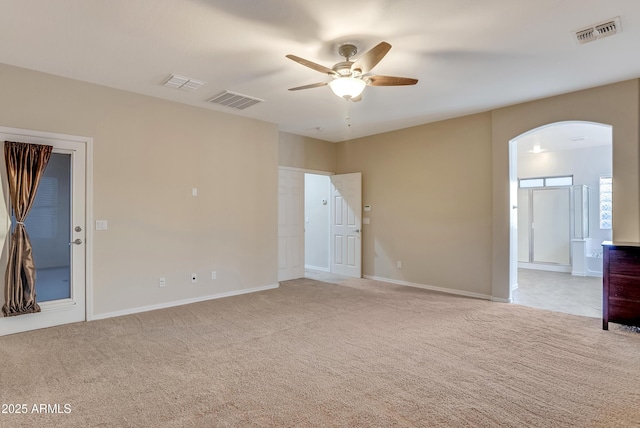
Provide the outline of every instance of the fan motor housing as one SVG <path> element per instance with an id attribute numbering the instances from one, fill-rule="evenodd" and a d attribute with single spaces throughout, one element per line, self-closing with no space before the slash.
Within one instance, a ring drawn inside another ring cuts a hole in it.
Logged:
<path id="1" fill-rule="evenodd" d="M 335 71 L 335 72 L 341 76 L 350 76 L 352 72 L 351 71 L 351 67 L 353 63 L 352 61 L 344 61 L 336 64 L 331 68 Z"/>
<path id="2" fill-rule="evenodd" d="M 356 46 L 350 43 L 347 43 L 340 46 L 339 45 L 338 51 L 339 55 L 340 55 L 346 58 L 347 60 L 352 57 L 356 55 L 357 51 L 358 51 Z"/>

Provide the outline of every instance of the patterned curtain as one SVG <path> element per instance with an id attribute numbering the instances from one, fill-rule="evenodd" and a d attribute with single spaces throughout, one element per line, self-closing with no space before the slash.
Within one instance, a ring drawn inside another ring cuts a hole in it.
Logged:
<path id="1" fill-rule="evenodd" d="M 16 222 L 10 243 L 7 268 L 5 278 L 5 303 L 2 310 L 5 317 L 40 312 L 40 308 L 36 301 L 36 293 L 35 286 L 36 272 L 33 257 L 33 249 L 25 227 L 24 222 L 34 202 L 38 186 L 52 152 L 52 146 L 5 141 L 4 151 L 8 180 L 10 199 Z"/>

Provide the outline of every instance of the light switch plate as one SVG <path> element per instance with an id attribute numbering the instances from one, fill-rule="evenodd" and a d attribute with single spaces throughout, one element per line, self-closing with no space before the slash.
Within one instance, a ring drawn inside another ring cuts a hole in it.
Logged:
<path id="1" fill-rule="evenodd" d="M 108 224 L 107 220 L 96 220 L 96 224 L 95 228 L 97 231 L 102 230 L 107 230 L 108 228 Z"/>

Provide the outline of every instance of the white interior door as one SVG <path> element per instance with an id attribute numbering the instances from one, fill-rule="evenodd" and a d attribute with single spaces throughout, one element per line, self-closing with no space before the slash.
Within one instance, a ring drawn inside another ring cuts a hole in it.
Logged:
<path id="1" fill-rule="evenodd" d="M 331 224 L 331 273 L 360 278 L 362 274 L 361 257 L 362 250 L 361 239 L 361 208 L 362 204 L 361 185 L 361 172 L 331 176 L 331 207 L 332 211 Z"/>
<path id="2" fill-rule="evenodd" d="M 86 320 L 86 247 L 85 243 L 86 181 L 86 161 L 87 139 L 5 128 L 0 128 L 0 141 L 14 141 L 53 146 L 53 152 L 41 181 L 34 205 L 24 222 L 33 247 L 33 254 L 36 267 L 36 299 L 42 312 L 5 318 L 0 318 L 0 335 L 20 332 Z M 2 232 L 4 246 L 0 266 L 0 272 L 5 272 L 11 225 L 6 176 L 6 169 L 2 166 L 4 200 L 8 203 L 2 213 L 4 218 Z M 1 298 L 4 304 L 4 291 Z"/>
<path id="3" fill-rule="evenodd" d="M 532 213 L 533 243 L 533 262 L 550 263 L 565 265 L 570 265 L 571 240 L 570 235 L 570 188 L 557 188 L 555 189 L 537 189 L 532 191 Z"/>
<path id="4" fill-rule="evenodd" d="M 278 281 L 282 281 L 304 277 L 304 225 L 303 221 L 304 211 L 304 173 L 300 171 L 280 169 L 279 173 L 278 220 L 278 259 L 279 263 L 278 276 Z"/>

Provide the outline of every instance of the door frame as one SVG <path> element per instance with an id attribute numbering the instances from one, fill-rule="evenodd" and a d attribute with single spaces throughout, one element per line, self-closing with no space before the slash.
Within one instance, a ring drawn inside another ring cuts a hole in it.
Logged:
<path id="1" fill-rule="evenodd" d="M 613 142 L 613 131 L 614 125 L 602 122 L 575 119 L 577 120 L 561 120 L 552 122 L 532 128 L 507 141 L 508 144 L 509 198 L 508 197 L 509 219 L 508 274 L 508 298 L 491 297 L 495 301 L 510 303 L 513 302 L 513 291 L 518 288 L 518 181 L 518 142 L 523 137 L 535 133 L 544 128 L 560 126 L 570 124 L 588 124 L 601 126 L 609 128 L 612 134 L 611 138 L 612 142 L 611 150 L 614 151 Z M 493 284 L 492 296 L 494 296 L 501 291 L 496 289 L 496 284 Z M 495 187 L 492 195 L 496 196 Z M 493 269 L 496 269 L 495 259 Z"/>
<path id="2" fill-rule="evenodd" d="M 93 222 L 93 138 L 81 136 L 49 132 L 37 131 L 25 129 L 0 126 L 0 133 L 16 135 L 16 139 L 25 139 L 38 140 L 45 144 L 47 140 L 60 140 L 83 144 L 85 153 L 85 240 L 84 244 L 85 254 L 85 320 L 89 321 L 93 319 Z M 4 272 L 7 267 L 0 266 L 0 272 Z M 2 280 L 0 283 L 5 284 Z"/>
<path id="3" fill-rule="evenodd" d="M 294 167 L 279 166 L 277 171 L 286 171 L 301 172 L 304 174 L 312 174 L 333 177 L 337 175 L 349 175 L 347 174 L 337 174 L 333 172 L 307 169 Z M 329 242 L 329 273 L 335 273 L 332 268 L 332 259 L 331 261 L 333 243 Z M 360 214 L 360 223 L 359 244 L 362 252 L 362 238 L 363 234 L 362 229 L 362 217 Z M 301 247 L 301 256 L 304 265 L 306 263 L 305 248 L 303 244 Z M 360 277 L 362 277 L 362 257 L 360 257 Z M 300 219 L 304 226 L 304 221 L 305 213 L 303 208 L 302 213 L 302 218 Z M 332 210 L 333 204 L 332 198 L 329 198 L 330 207 L 330 211 Z M 331 240 L 331 223 L 327 232 Z M 304 185 L 303 187 L 303 203 L 304 205 Z M 357 173 L 361 175 L 361 172 Z"/>

